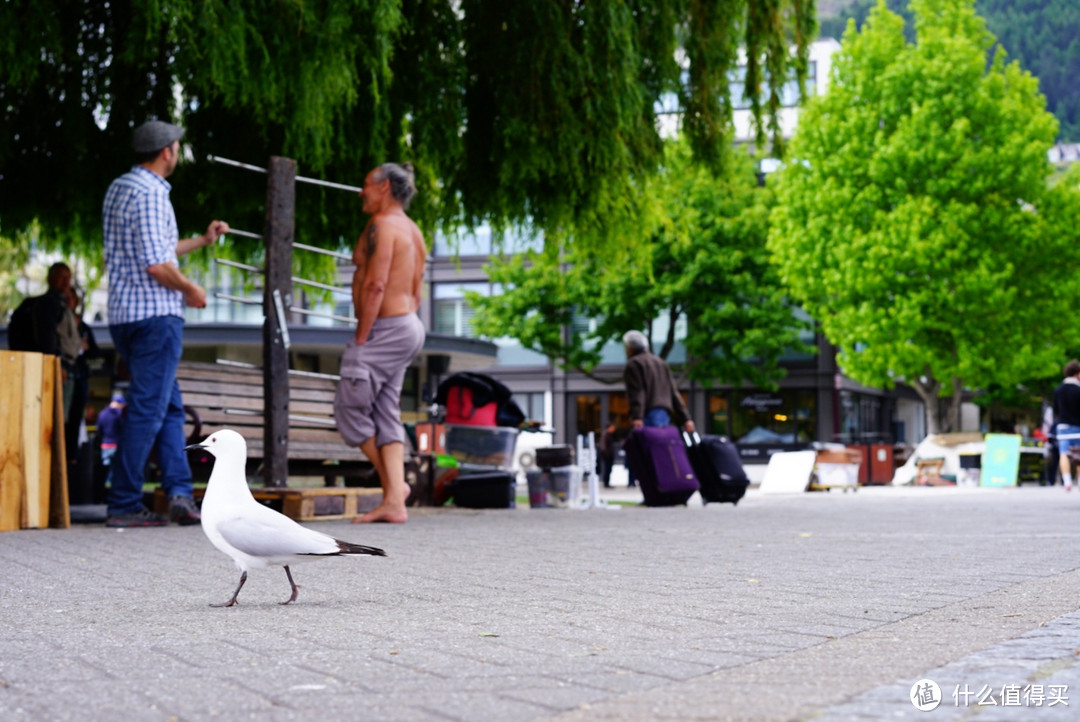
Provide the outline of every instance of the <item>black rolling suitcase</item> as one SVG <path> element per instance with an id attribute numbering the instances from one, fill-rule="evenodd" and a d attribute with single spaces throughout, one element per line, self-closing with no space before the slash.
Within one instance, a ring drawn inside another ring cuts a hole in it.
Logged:
<path id="1" fill-rule="evenodd" d="M 669 427 L 648 427 L 633 430 L 624 443 L 627 462 L 640 484 L 646 506 L 672 506 L 684 504 L 698 490 L 699 484 L 687 457 L 686 448 L 677 428 Z"/>
<path id="2" fill-rule="evenodd" d="M 736 504 L 744 495 L 749 484 L 749 480 L 742 466 L 737 448 L 727 437 L 707 435 L 700 438 L 696 432 L 692 433 L 683 432 L 683 437 L 687 447 L 687 454 L 700 484 L 700 492 L 703 502 L 725 502 Z"/>

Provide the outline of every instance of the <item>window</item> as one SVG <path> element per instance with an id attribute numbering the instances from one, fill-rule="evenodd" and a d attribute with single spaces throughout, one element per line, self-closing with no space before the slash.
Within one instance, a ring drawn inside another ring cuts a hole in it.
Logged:
<path id="1" fill-rule="evenodd" d="M 687 357 L 685 343 L 689 323 L 684 315 L 680 315 L 675 322 L 675 341 L 671 350 L 665 360 L 670 364 L 678 365 L 686 362 Z M 645 332 L 651 331 L 650 350 L 656 354 L 666 341 L 671 323 L 665 314 L 653 321 L 651 328 Z M 603 345 L 599 364 L 625 364 L 626 358 L 621 336 Z M 569 330 L 571 334 L 586 335 L 594 333 L 598 325 L 598 321 L 575 313 L 572 317 Z M 585 343 L 586 348 L 592 348 L 595 344 Z"/>
<path id="2" fill-rule="evenodd" d="M 441 232 L 435 232 L 433 247 L 433 255 L 445 257 L 462 256 L 489 256 L 492 252 L 492 229 L 488 226 L 481 226 L 473 231 L 463 229 L 450 236 Z"/>
<path id="3" fill-rule="evenodd" d="M 512 228 L 501 234 L 496 233 L 490 226 L 482 225 L 473 230 L 462 229 L 451 235 L 440 232 L 435 232 L 432 255 L 439 257 L 472 256 L 486 257 L 501 252 L 509 254 L 522 253 L 528 250 L 543 250 L 543 234 L 539 232 L 534 234 L 526 228 L 518 227 Z"/>
<path id="4" fill-rule="evenodd" d="M 709 399 L 710 429 L 713 433 L 729 434 L 738 445 L 797 446 L 811 442 L 817 438 L 816 425 L 816 393 L 809 389 L 770 391 L 745 390 L 712 394 Z"/>
<path id="5" fill-rule="evenodd" d="M 545 400 L 546 396 L 546 392 L 521 392 L 513 394 L 512 399 L 521 409 L 529 421 L 539 421 L 544 424 L 548 424 L 547 412 Z"/>
<path id="6" fill-rule="evenodd" d="M 884 432 L 883 415 L 883 406 L 881 397 L 862 394 L 842 389 L 839 393 L 840 409 L 840 433 L 837 441 L 844 443 L 871 443 L 879 441 L 889 436 Z"/>
<path id="7" fill-rule="evenodd" d="M 472 291 L 486 296 L 490 294 L 490 285 L 485 283 L 436 283 L 433 288 L 434 308 L 433 332 L 437 333 L 470 338 L 478 336 L 473 329 L 471 321 L 475 310 L 466 302 L 465 295 L 466 291 Z"/>
<path id="8" fill-rule="evenodd" d="M 518 340 L 510 337 L 501 337 L 493 340 L 497 347 L 497 358 L 499 366 L 546 366 L 548 361 L 547 356 L 543 354 L 522 346 Z"/>

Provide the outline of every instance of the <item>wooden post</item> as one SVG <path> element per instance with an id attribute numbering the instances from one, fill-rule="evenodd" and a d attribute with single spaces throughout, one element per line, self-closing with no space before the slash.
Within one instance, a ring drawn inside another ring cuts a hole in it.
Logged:
<path id="1" fill-rule="evenodd" d="M 264 400 L 264 482 L 266 487 L 286 487 L 288 475 L 289 377 L 287 310 L 292 304 L 292 248 L 294 236 L 296 160 L 274 156 L 269 162 L 265 241 L 264 313 L 263 342 Z"/>

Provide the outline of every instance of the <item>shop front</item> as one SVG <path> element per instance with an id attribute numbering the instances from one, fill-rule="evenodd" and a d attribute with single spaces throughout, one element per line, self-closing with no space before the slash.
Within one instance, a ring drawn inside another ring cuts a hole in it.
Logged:
<path id="1" fill-rule="evenodd" d="M 715 391 L 708 393 L 707 433 L 727 436 L 734 441 L 743 460 L 750 463 L 765 463 L 773 453 L 805 449 L 818 438 L 818 395 L 815 389 L 783 389 L 773 392 L 748 389 Z"/>

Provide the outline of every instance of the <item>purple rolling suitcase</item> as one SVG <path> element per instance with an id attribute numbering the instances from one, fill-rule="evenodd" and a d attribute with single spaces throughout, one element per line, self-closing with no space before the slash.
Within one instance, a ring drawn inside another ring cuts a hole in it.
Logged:
<path id="1" fill-rule="evenodd" d="M 688 458 L 683 438 L 675 426 L 661 427 L 647 427 L 633 430 L 624 443 L 627 462 L 640 484 L 646 506 L 670 506 L 684 504 L 700 487 Z"/>

